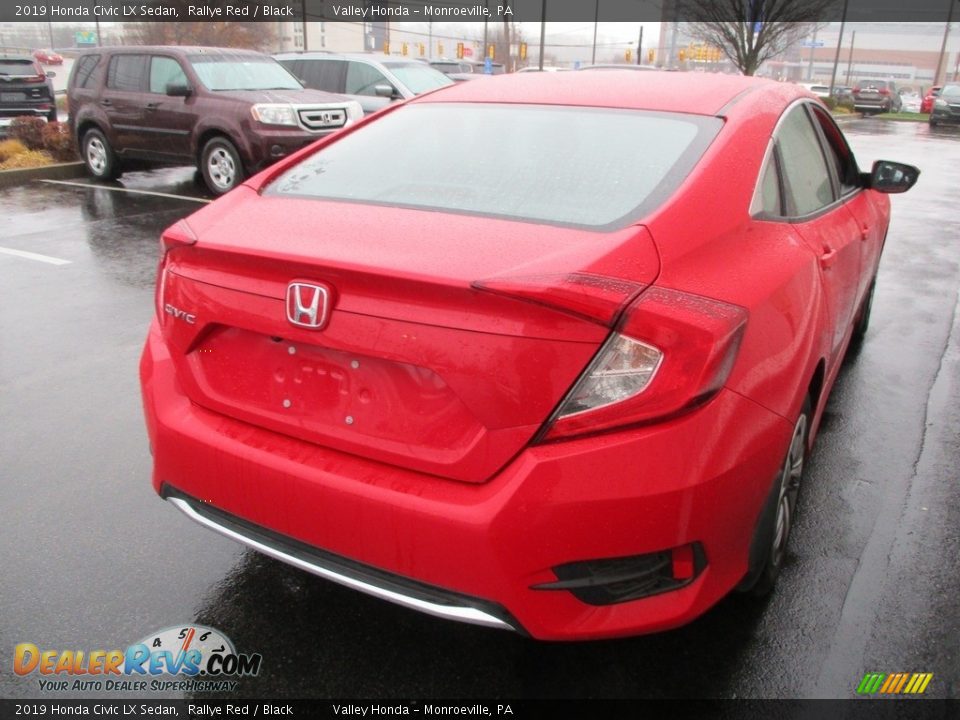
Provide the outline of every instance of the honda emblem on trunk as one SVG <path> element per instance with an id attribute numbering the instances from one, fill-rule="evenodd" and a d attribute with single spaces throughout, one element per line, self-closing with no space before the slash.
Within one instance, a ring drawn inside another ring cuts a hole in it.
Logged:
<path id="1" fill-rule="evenodd" d="M 327 285 L 302 282 L 293 282 L 288 285 L 286 299 L 287 319 L 295 326 L 313 329 L 322 329 L 326 324 L 329 318 L 332 293 Z"/>

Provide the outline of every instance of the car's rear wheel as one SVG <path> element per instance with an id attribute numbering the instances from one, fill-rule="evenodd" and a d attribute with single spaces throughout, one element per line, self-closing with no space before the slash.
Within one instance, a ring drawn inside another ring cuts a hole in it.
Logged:
<path id="1" fill-rule="evenodd" d="M 83 160 L 89 174 L 97 180 L 111 180 L 117 178 L 121 173 L 115 154 L 104 134 L 98 129 L 90 129 L 83 136 L 81 146 Z"/>
<path id="2" fill-rule="evenodd" d="M 761 564 L 753 571 L 749 581 L 739 588 L 757 596 L 764 596 L 773 591 L 784 564 L 788 542 L 794 523 L 798 496 L 805 466 L 810 419 L 812 414 L 811 403 L 808 397 L 795 424 L 790 443 L 767 507 L 759 525 L 759 532 L 755 540 L 760 551 Z"/>
<path id="3" fill-rule="evenodd" d="M 206 143 L 201 153 L 201 161 L 200 168 L 207 186 L 215 195 L 221 195 L 233 189 L 243 181 L 245 177 L 244 169 L 238 152 L 232 142 L 223 136 L 213 138 Z"/>

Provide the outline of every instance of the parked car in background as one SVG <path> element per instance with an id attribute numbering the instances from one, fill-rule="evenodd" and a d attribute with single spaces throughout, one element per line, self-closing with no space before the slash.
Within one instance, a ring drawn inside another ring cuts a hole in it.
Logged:
<path id="1" fill-rule="evenodd" d="M 960 84 L 950 84 L 942 87 L 939 96 L 934 99 L 929 119 L 929 126 L 934 127 L 940 124 L 960 124 Z"/>
<path id="2" fill-rule="evenodd" d="M 854 102 L 853 88 L 848 86 L 834 86 L 833 96 L 837 101 L 839 103 Z"/>
<path id="3" fill-rule="evenodd" d="M 486 64 L 484 60 L 472 60 L 470 61 L 465 61 L 473 65 L 473 73 L 487 74 L 485 68 Z M 498 75 L 505 74 L 506 70 L 505 66 L 501 63 L 491 61 L 491 73 L 488 74 Z"/>
<path id="4" fill-rule="evenodd" d="M 874 80 L 862 80 L 855 85 L 853 92 L 855 109 L 866 113 L 899 112 L 903 106 L 894 81 Z"/>
<path id="5" fill-rule="evenodd" d="M 830 89 L 828 85 L 813 83 L 799 83 L 800 86 L 817 96 L 824 99 L 830 97 Z"/>
<path id="6" fill-rule="evenodd" d="M 360 106 L 347 98 L 304 88 L 296 78 L 269 56 L 246 50 L 171 46 L 163 47 L 111 47 L 88 51 L 76 59 L 68 84 L 69 122 L 90 175 L 100 180 L 117 178 L 129 161 L 197 164 L 209 189 L 216 194 L 228 193 L 248 176 L 321 137 L 336 131 L 363 117 Z"/>
<path id="7" fill-rule="evenodd" d="M 901 107 L 901 112 L 919 113 L 922 105 L 922 99 L 915 91 L 904 91 L 900 93 Z"/>
<path id="8" fill-rule="evenodd" d="M 734 589 L 769 594 L 785 564 L 808 455 L 848 347 L 864 338 L 891 212 L 887 194 L 909 190 L 920 172 L 912 166 L 880 160 L 864 174 L 824 104 L 791 84 L 710 73 L 622 73 L 510 74 L 417 97 L 311 147 L 164 231 L 154 316 L 139 371 L 157 493 L 203 526 L 329 580 L 436 616 L 558 640 L 602 638 L 663 630 L 693 621 Z"/>
<path id="9" fill-rule="evenodd" d="M 455 82 L 441 72 L 417 60 L 373 54 L 339 54 L 317 52 L 285 53 L 273 56 L 309 88 L 343 95 L 359 103 L 365 113 L 371 113 L 381 109 L 393 102 L 411 98 L 424 92 L 451 85 Z"/>
<path id="10" fill-rule="evenodd" d="M 533 65 L 519 69 L 517 72 L 521 73 L 536 72 L 562 72 L 571 71 L 574 69 L 568 67 L 549 65 L 544 65 L 542 69 L 537 65 Z"/>
<path id="11" fill-rule="evenodd" d="M 449 76 L 453 75 L 472 74 L 474 71 L 474 66 L 471 62 L 467 61 L 440 59 L 438 60 L 430 60 L 426 63 L 431 67 Z"/>
<path id="12" fill-rule="evenodd" d="M 35 59 L 27 55 L 7 54 L 0 54 L 0 135 L 5 135 L 8 128 L 14 118 L 22 116 L 40 117 L 52 122 L 56 121 L 57 117 L 52 80 L 56 74 L 52 72 L 46 72 Z"/>
<path id="13" fill-rule="evenodd" d="M 48 49 L 38 49 L 33 52 L 33 58 L 45 65 L 63 65 L 63 58 L 60 54 Z"/>
<path id="14" fill-rule="evenodd" d="M 931 113 L 935 99 L 940 96 L 942 86 L 933 86 L 928 89 L 921 102 L 920 111 L 922 113 Z"/>

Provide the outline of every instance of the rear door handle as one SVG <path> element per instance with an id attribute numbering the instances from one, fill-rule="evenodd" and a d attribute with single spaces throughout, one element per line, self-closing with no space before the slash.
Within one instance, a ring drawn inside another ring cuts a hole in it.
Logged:
<path id="1" fill-rule="evenodd" d="M 112 104 L 111 100 L 107 98 L 105 98 L 101 100 L 101 105 L 104 106 L 111 106 Z"/>
<path id="2" fill-rule="evenodd" d="M 835 262 L 837 257 L 837 251 L 833 248 L 825 244 L 823 247 L 824 252 L 820 257 L 820 263 L 823 268 L 826 269 L 830 268 Z"/>
<path id="3" fill-rule="evenodd" d="M 148 103 L 146 106 L 146 110 L 149 111 L 153 111 L 157 109 L 161 103 L 157 102 L 152 102 L 154 103 Z"/>

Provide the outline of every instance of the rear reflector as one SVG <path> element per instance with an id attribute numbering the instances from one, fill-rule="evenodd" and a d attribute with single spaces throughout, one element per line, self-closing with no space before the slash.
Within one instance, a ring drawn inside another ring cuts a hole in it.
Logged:
<path id="1" fill-rule="evenodd" d="M 706 566 L 707 562 L 705 553 L 700 543 L 693 543 L 670 550 L 633 556 L 592 560 L 564 564 L 553 568 L 557 581 L 535 585 L 530 589 L 539 590 L 567 591 L 586 604 L 601 606 L 625 602 L 682 588 L 692 582 Z"/>

